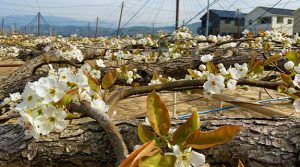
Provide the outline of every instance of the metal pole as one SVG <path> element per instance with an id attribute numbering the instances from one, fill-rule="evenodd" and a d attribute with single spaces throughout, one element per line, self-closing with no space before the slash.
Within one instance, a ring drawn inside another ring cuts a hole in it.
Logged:
<path id="1" fill-rule="evenodd" d="M 177 94 L 175 91 L 173 94 L 173 108 L 172 117 L 175 118 L 176 118 L 177 114 L 176 113 L 176 108 L 177 98 Z"/>
<path id="2" fill-rule="evenodd" d="M 90 23 L 88 21 L 88 30 L 87 35 L 89 38 L 90 34 Z"/>
<path id="3" fill-rule="evenodd" d="M 122 19 L 123 12 L 124 4 L 124 0 L 122 2 L 122 3 L 120 15 L 119 20 L 117 34 L 117 36 L 119 36 L 121 23 Z"/>
<path id="4" fill-rule="evenodd" d="M 178 30 L 179 26 L 179 4 L 180 6 L 179 0 L 176 0 L 176 17 L 175 30 Z"/>
<path id="5" fill-rule="evenodd" d="M 241 10 L 237 9 L 237 33 L 238 33 L 237 37 L 239 40 L 240 36 L 240 11 Z"/>
<path id="6" fill-rule="evenodd" d="M 17 30 L 16 23 L 14 23 L 14 34 L 16 34 Z"/>
<path id="7" fill-rule="evenodd" d="M 209 12 L 210 4 L 210 0 L 208 0 L 207 5 L 207 11 L 206 24 L 206 37 L 208 37 L 209 33 Z"/>
<path id="8" fill-rule="evenodd" d="M 40 22 L 41 14 L 39 11 L 37 16 L 38 18 L 37 34 L 39 37 L 41 33 L 41 27 Z"/>
<path id="9" fill-rule="evenodd" d="M 96 20 L 96 27 L 95 38 L 97 38 L 98 34 L 98 29 L 99 17 L 97 17 Z"/>
<path id="10" fill-rule="evenodd" d="M 4 17 L 2 17 L 2 35 L 4 35 Z"/>

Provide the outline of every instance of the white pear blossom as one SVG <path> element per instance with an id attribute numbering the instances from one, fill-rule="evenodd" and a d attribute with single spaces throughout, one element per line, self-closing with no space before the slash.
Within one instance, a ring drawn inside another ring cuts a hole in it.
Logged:
<path id="1" fill-rule="evenodd" d="M 293 104 L 295 108 L 296 112 L 300 112 L 300 99 L 299 98 L 295 100 Z"/>
<path id="2" fill-rule="evenodd" d="M 212 94 L 217 94 L 221 93 L 222 89 L 223 91 L 225 87 L 224 81 L 224 77 L 220 75 L 209 74 L 208 77 L 208 81 L 205 82 L 203 86 L 204 90 Z"/>
<path id="3" fill-rule="evenodd" d="M 230 90 L 235 90 L 236 88 L 237 81 L 233 79 L 230 79 L 227 83 L 227 88 Z"/>
<path id="4" fill-rule="evenodd" d="M 289 70 L 293 69 L 295 65 L 294 64 L 292 61 L 289 61 L 284 64 L 284 68 L 287 70 Z"/>
<path id="5" fill-rule="evenodd" d="M 96 109 L 100 111 L 101 112 L 106 112 L 104 113 L 108 112 L 109 108 L 108 104 L 107 106 L 106 103 L 101 99 L 95 99 L 97 100 L 93 100 L 91 103 L 91 107 Z"/>
<path id="6" fill-rule="evenodd" d="M 300 73 L 300 62 L 298 65 L 294 67 L 294 70 L 298 73 Z"/>
<path id="7" fill-rule="evenodd" d="M 11 94 L 10 92 L 9 96 L 10 94 L 10 98 L 12 102 L 16 102 L 22 99 L 22 97 L 20 93 L 18 92 Z"/>
<path id="8" fill-rule="evenodd" d="M 60 131 L 66 128 L 67 124 L 65 120 L 66 116 L 66 112 L 63 109 L 54 107 L 54 106 L 51 105 L 47 107 L 45 106 L 43 106 L 43 114 L 39 116 L 37 116 L 34 120 L 34 125 L 38 127 L 38 132 L 43 135 L 46 135 L 53 131 Z"/>
<path id="9" fill-rule="evenodd" d="M 67 83 L 63 81 L 58 81 L 50 77 L 46 77 L 48 78 L 41 78 L 39 81 L 40 85 L 35 88 L 37 95 L 43 98 L 42 104 L 47 104 L 51 102 L 57 102 L 64 96 L 66 91 L 67 91 L 68 87 L 67 88 Z"/>
<path id="10" fill-rule="evenodd" d="M 248 71 L 248 67 L 246 63 L 245 63 L 242 65 L 236 63 L 234 64 L 235 68 L 229 68 L 228 72 L 230 73 L 232 78 L 237 80 L 241 78 L 246 77 Z"/>
<path id="11" fill-rule="evenodd" d="M 300 88 L 300 74 L 296 74 L 294 80 L 293 79 L 293 84 L 299 88 Z"/>
<path id="12" fill-rule="evenodd" d="M 291 87 L 292 88 L 288 88 L 288 92 L 289 94 L 293 94 L 296 93 L 296 89 Z"/>
<path id="13" fill-rule="evenodd" d="M 17 109 L 20 110 L 21 110 L 25 107 L 30 108 L 28 109 L 33 109 L 37 107 L 38 106 L 38 102 L 42 99 L 36 94 L 35 89 L 35 88 L 34 84 L 29 82 L 25 87 L 24 92 L 21 94 L 22 96 L 23 101 L 18 105 L 17 104 Z"/>
<path id="14" fill-rule="evenodd" d="M 101 68 L 105 68 L 105 65 L 103 60 L 101 59 L 97 60 L 96 61 L 97 66 Z"/>
<path id="15" fill-rule="evenodd" d="M 202 64 L 199 66 L 200 71 L 201 70 L 202 71 L 206 70 L 206 66 Z"/>
<path id="16" fill-rule="evenodd" d="M 179 147 L 180 146 L 176 145 L 172 147 L 173 149 L 174 154 L 176 157 L 176 161 L 175 166 L 178 167 L 200 167 L 205 164 L 205 155 L 202 154 L 197 152 L 193 151 L 191 147 L 187 148 L 182 152 Z"/>
<path id="17" fill-rule="evenodd" d="M 211 61 L 212 60 L 214 56 L 210 54 L 205 55 L 201 56 L 201 61 L 205 63 Z"/>

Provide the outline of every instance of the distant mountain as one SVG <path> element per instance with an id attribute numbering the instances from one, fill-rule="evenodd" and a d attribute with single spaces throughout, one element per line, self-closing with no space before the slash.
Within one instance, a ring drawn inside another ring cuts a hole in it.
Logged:
<path id="1" fill-rule="evenodd" d="M 58 26 L 80 26 L 87 25 L 88 23 L 88 21 L 82 21 L 71 18 L 58 16 L 43 16 L 43 19 L 41 20 L 41 24 L 48 24 Z M 31 24 L 33 24 L 35 20 L 35 24 L 36 22 L 36 16 L 34 15 L 18 15 L 14 16 L 9 16 L 5 17 L 5 25 L 7 26 L 11 26 L 15 24 L 16 22 L 17 26 L 23 26 Z M 108 22 L 101 21 L 103 25 L 104 24 L 110 24 L 112 23 Z M 94 24 L 95 26 L 95 22 L 90 22 L 92 26 Z"/>
<path id="2" fill-rule="evenodd" d="M 75 33 L 82 36 L 95 36 L 95 22 L 82 21 L 71 18 L 66 17 L 54 16 L 44 16 L 41 20 L 41 33 L 45 35 L 49 35 L 49 29 L 50 29 L 49 25 L 51 25 L 52 31 L 56 34 L 65 36 L 69 36 Z M 5 19 L 5 27 L 8 32 L 13 31 L 15 22 L 16 24 L 18 32 L 22 32 L 33 33 L 35 34 L 37 31 L 36 23 L 37 25 L 36 16 L 32 15 L 25 15 L 21 16 L 7 16 Z M 132 26 L 121 29 L 121 35 L 128 34 L 128 35 L 143 34 L 155 34 L 158 32 L 163 31 L 169 33 L 174 32 L 174 26 L 153 27 L 147 26 Z M 111 26 L 104 27 L 101 25 L 115 25 L 110 22 L 100 21 L 99 34 L 97 35 L 106 36 L 110 36 L 118 34 L 116 28 Z M 187 25 L 188 29 L 189 28 L 195 35 L 200 26 L 199 22 Z M 88 23 L 90 23 L 90 27 L 88 27 Z"/>

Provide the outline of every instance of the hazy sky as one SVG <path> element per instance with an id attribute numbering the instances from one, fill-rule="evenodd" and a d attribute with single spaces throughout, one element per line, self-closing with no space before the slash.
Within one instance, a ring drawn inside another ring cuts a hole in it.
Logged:
<path id="1" fill-rule="evenodd" d="M 117 24 L 119 16 L 122 0 L 0 0 L 0 16 L 17 15 L 33 15 L 40 11 L 44 16 L 49 15 L 69 17 L 80 20 L 89 21 L 94 21 L 97 16 L 99 16 L 100 20 L 112 22 Z M 124 15 L 122 22 L 122 24 L 131 25 L 147 24 L 151 25 L 155 22 L 155 25 L 166 24 L 173 24 L 175 16 L 175 8 L 176 0 L 125 0 Z M 243 12 L 248 12 L 257 6 L 272 6 L 279 0 L 219 0 L 212 8 L 214 9 L 237 10 L 238 8 Z M 187 21 L 207 6 L 207 0 L 180 0 L 180 22 Z M 275 7 L 280 8 L 284 8 L 297 9 L 300 5 L 300 0 L 283 0 Z M 198 21 L 200 17 L 199 15 L 194 21 Z"/>

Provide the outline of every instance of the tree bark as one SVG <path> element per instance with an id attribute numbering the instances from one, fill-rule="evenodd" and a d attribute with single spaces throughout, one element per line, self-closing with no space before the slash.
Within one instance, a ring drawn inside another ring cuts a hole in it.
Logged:
<path id="1" fill-rule="evenodd" d="M 107 134 L 93 121 L 91 122 L 74 124 L 69 126 L 61 133 L 53 133 L 38 140 L 34 140 L 24 134 L 24 129 L 18 125 L 4 125 L 0 126 L 0 166 L 114 166 L 116 159 L 113 150 L 114 143 L 110 143 Z M 294 118 L 212 118 L 203 116 L 201 119 L 202 123 L 201 130 L 212 130 L 224 125 L 242 125 L 244 128 L 233 140 L 226 144 L 212 148 L 198 151 L 204 153 L 207 157 L 207 162 L 214 166 L 219 166 L 223 164 L 227 166 L 236 166 L 239 158 L 244 163 L 246 167 L 298 167 L 300 163 L 300 118 Z M 128 120 L 130 121 L 115 122 L 124 138 L 124 140 L 130 151 L 132 151 L 134 145 L 140 144 L 136 134 L 137 124 L 142 120 Z M 179 124 L 183 121 L 175 120 L 173 127 Z"/>

